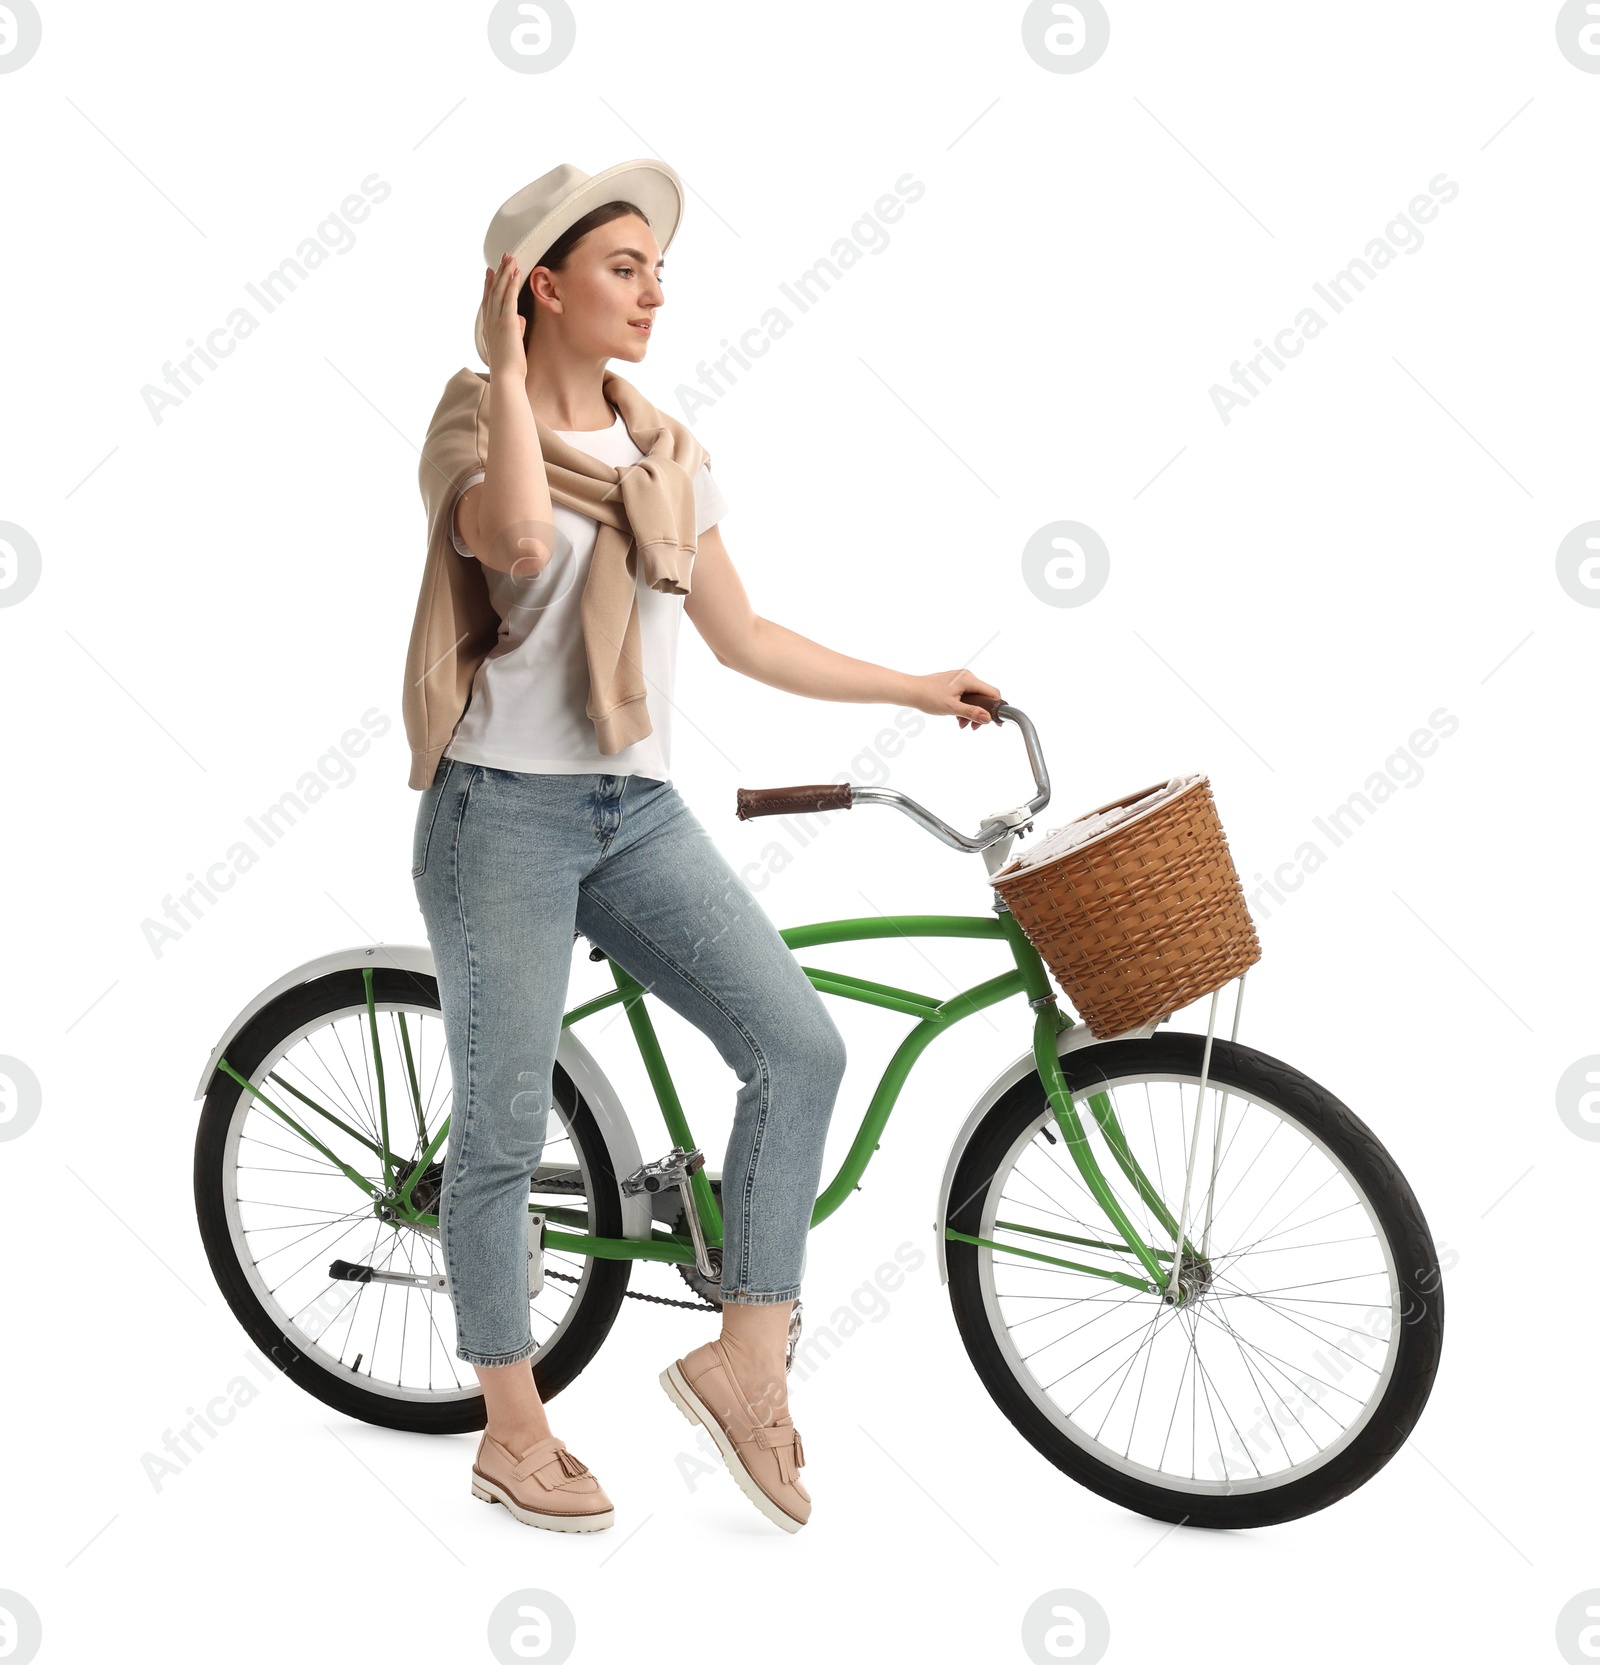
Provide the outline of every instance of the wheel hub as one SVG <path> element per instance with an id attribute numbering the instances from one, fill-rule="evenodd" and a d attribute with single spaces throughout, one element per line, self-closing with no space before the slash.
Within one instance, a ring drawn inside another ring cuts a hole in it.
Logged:
<path id="1" fill-rule="evenodd" d="M 1213 1273 L 1210 1260 L 1186 1254 L 1179 1265 L 1176 1293 L 1169 1287 L 1163 1287 L 1162 1299 L 1166 1304 L 1188 1306 L 1199 1298 L 1212 1285 Z"/>
<path id="2" fill-rule="evenodd" d="M 411 1207 L 415 1212 L 437 1214 L 443 1175 L 443 1164 L 435 1159 L 423 1169 L 411 1194 Z M 389 1198 L 379 1199 L 378 1215 L 382 1218 L 393 1221 L 398 1214 L 393 1204 L 418 1167 L 418 1163 L 402 1163 L 397 1166 L 393 1193 Z"/>

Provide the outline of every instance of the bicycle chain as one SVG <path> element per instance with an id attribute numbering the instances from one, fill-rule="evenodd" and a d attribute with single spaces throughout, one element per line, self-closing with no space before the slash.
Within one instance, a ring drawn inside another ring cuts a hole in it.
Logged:
<path id="1" fill-rule="evenodd" d="M 687 1301 L 654 1295 L 639 1291 L 628 1290 L 624 1292 L 626 1297 L 650 1302 L 695 1310 L 720 1311 L 719 1307 L 703 1301 Z M 574 1276 L 547 1269 L 543 1275 L 547 1278 L 553 1278 L 572 1283 L 576 1283 L 580 1280 Z"/>
<path id="2" fill-rule="evenodd" d="M 706 1302 L 692 1302 L 627 1290 L 625 1296 L 655 1303 L 694 1310 L 706 1310 L 720 1313 L 723 1308 Z M 795 1353 L 798 1331 L 791 1329 L 785 1357 L 785 1372 L 791 1368 Z M 543 1275 L 572 1283 L 580 1281 L 577 1277 L 547 1269 Z M 797 1301 L 796 1312 L 800 1308 Z"/>
<path id="3" fill-rule="evenodd" d="M 721 1307 L 703 1300 L 686 1301 L 630 1290 L 624 1292 L 626 1297 L 654 1303 L 696 1310 L 720 1312 Z M 582 1180 L 576 1176 L 553 1175 L 541 1182 L 541 1189 L 582 1191 Z M 544 1275 L 548 1278 L 553 1278 L 572 1283 L 579 1282 L 577 1277 L 547 1269 Z"/>

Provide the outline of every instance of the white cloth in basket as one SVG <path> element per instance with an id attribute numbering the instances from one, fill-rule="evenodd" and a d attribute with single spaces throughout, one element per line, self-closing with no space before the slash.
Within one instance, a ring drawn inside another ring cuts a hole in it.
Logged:
<path id="1" fill-rule="evenodd" d="M 1202 778 L 1200 773 L 1172 778 L 1133 802 L 1108 809 L 1089 813 L 1049 832 L 1036 845 L 1003 868 L 996 878 L 1013 876 L 1018 872 L 1059 858 L 1086 845 L 1105 833 L 1127 821 L 1150 812 Z"/>

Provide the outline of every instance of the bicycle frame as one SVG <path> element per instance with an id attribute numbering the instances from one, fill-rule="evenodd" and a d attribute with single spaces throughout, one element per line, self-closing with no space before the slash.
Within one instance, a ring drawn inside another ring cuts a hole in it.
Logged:
<path id="1" fill-rule="evenodd" d="M 1033 1054 L 1052 1112 L 1075 1165 L 1121 1240 L 1113 1242 L 998 1221 L 1007 1231 L 1047 1242 L 1133 1256 L 1145 1275 L 1089 1264 L 944 1228 L 946 1238 L 1100 1277 L 1182 1302 L 1188 1289 L 1170 1275 L 1174 1250 L 1147 1243 L 1112 1192 L 1098 1164 L 1061 1069 L 1054 1037 L 1074 1020 L 1058 1007 L 1043 960 L 1007 909 L 992 916 L 910 915 L 847 919 L 785 928 L 779 933 L 791 949 L 883 937 L 989 939 L 1007 943 L 1013 960 L 1011 969 L 943 1000 L 844 973 L 802 966 L 817 991 L 908 1014 L 918 1020 L 899 1045 L 878 1081 L 850 1149 L 813 1208 L 812 1228 L 833 1214 L 857 1188 L 910 1071 L 933 1040 L 963 1019 L 1011 997 L 1022 995 L 1033 1010 Z M 372 1152 L 382 1168 L 378 1185 L 336 1155 L 294 1116 L 221 1059 L 217 1065 L 373 1199 L 374 1213 L 395 1225 L 437 1230 L 437 1217 L 414 1206 L 413 1189 L 448 1137 L 449 1116 L 431 1134 L 426 1127 L 405 1014 L 399 1013 L 406 1093 L 422 1156 L 410 1164 L 391 1149 L 388 1096 L 370 967 L 362 968 L 378 1101 L 381 1145 L 287 1082 L 278 1082 L 296 1099 Z M 615 988 L 564 1013 L 563 1028 L 622 1004 L 673 1145 L 697 1148 L 644 1000 L 645 987 L 612 961 Z M 649 1239 L 613 1239 L 560 1228 L 587 1224 L 583 1211 L 544 1206 L 546 1248 L 590 1257 L 695 1264 L 692 1238 L 654 1225 Z M 1176 1246 L 1178 1224 L 1134 1158 L 1105 1092 L 1085 1098 L 1115 1161 Z M 723 1243 L 723 1219 L 704 1167 L 692 1176 L 691 1194 L 707 1244 Z M 1185 1235 L 1182 1264 L 1204 1267 L 1205 1258 Z"/>

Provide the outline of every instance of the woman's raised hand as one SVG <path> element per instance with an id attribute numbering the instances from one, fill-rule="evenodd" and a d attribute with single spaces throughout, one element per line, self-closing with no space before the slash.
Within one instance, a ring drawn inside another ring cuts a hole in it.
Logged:
<path id="1" fill-rule="evenodd" d="M 518 264 L 510 254 L 505 253 L 498 272 L 486 268 L 482 308 L 491 375 L 525 382 L 527 370 L 524 342 L 525 321 L 516 308 L 521 279 Z"/>

